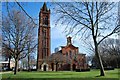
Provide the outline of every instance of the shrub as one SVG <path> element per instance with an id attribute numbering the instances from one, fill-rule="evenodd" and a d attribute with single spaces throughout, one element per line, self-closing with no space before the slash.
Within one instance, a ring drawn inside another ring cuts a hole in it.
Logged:
<path id="1" fill-rule="evenodd" d="M 90 71 L 89 67 L 88 69 L 76 69 L 76 72 L 81 72 Z"/>

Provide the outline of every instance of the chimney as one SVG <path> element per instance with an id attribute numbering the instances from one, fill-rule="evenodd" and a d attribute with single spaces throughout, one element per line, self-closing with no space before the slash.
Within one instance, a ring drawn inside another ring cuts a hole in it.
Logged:
<path id="1" fill-rule="evenodd" d="M 71 42 L 71 37 L 69 37 L 71 36 L 67 37 L 67 45 L 73 44 Z"/>

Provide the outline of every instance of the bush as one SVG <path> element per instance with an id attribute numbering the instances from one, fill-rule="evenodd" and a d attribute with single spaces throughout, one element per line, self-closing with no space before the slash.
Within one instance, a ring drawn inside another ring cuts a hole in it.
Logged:
<path id="1" fill-rule="evenodd" d="M 104 70 L 114 70 L 114 67 L 104 67 Z M 101 69 L 97 67 L 98 68 L 93 67 L 95 68 L 92 67 L 92 69 Z"/>
<path id="2" fill-rule="evenodd" d="M 104 70 L 114 70 L 114 68 L 112 67 L 108 68 L 104 68 Z"/>
<path id="3" fill-rule="evenodd" d="M 37 69 L 31 69 L 31 71 L 37 71 Z"/>
<path id="4" fill-rule="evenodd" d="M 30 69 L 30 71 L 37 71 L 37 69 Z M 20 71 L 29 71 L 27 69 L 23 69 Z"/>
<path id="5" fill-rule="evenodd" d="M 76 72 L 81 72 L 90 71 L 89 67 L 88 69 L 76 69 Z"/>

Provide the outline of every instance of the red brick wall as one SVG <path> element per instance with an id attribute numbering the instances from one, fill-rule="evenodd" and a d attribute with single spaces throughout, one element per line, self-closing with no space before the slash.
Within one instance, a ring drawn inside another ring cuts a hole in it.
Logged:
<path id="1" fill-rule="evenodd" d="M 44 11 L 43 12 L 42 8 L 39 14 L 39 23 L 38 36 L 38 59 L 37 57 L 38 61 L 38 64 L 37 62 L 38 66 L 38 70 L 39 69 L 41 64 L 42 64 L 44 59 L 49 59 L 48 58 L 50 55 L 50 51 L 51 53 L 50 48 L 50 35 L 51 37 L 50 32 L 50 10 Z M 48 19 L 47 18 L 48 22 L 48 25 L 44 25 L 43 23 L 43 19 L 47 17 Z M 43 31 L 45 31 L 46 37 L 47 38 L 43 38 L 44 36 L 43 35 Z M 46 53 L 44 51 L 43 49 L 44 49 L 43 45 L 47 46 L 46 47 Z M 43 57 L 44 54 L 46 54 L 46 56 L 46 58 Z M 46 44 L 45 44 L 42 42 L 46 41 Z"/>

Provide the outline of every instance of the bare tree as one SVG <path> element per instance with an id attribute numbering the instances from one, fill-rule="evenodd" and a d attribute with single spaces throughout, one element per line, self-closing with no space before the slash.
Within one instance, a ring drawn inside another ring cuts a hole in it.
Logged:
<path id="1" fill-rule="evenodd" d="M 2 46 L 2 55 L 4 55 L 8 60 L 8 70 L 10 70 L 10 62 L 12 57 L 10 53 L 10 52 L 6 47 Z"/>
<path id="2" fill-rule="evenodd" d="M 18 66 L 17 68 L 18 62 L 19 60 L 26 57 L 27 55 L 27 49 L 28 51 L 27 45 L 30 39 L 32 34 L 34 33 L 34 29 L 35 27 L 33 22 L 31 22 L 31 21 L 28 17 L 27 18 L 23 12 L 15 10 L 11 10 L 13 11 L 8 12 L 7 16 L 3 16 L 2 27 L 2 37 L 3 41 L 2 41 L 4 46 L 9 50 L 11 55 L 15 60 L 15 67 L 14 74 L 16 74 L 17 70 Z"/>
<path id="3" fill-rule="evenodd" d="M 36 50 L 36 47 L 37 45 L 35 37 L 34 36 L 36 35 L 31 35 L 31 36 L 28 43 L 27 44 L 27 49 L 28 47 L 27 52 L 28 65 L 28 71 L 30 71 L 30 56 L 32 52 L 33 54 Z"/>
<path id="4" fill-rule="evenodd" d="M 49 61 L 54 63 L 56 65 L 55 70 L 56 71 L 58 71 L 58 64 L 64 62 L 64 58 L 65 59 L 62 53 L 58 52 L 57 53 L 53 53 L 49 58 Z"/>
<path id="5" fill-rule="evenodd" d="M 24 9 L 24 5 L 26 5 L 26 3 L 20 2 L 16 0 L 13 1 L 16 1 L 11 4 L 12 3 L 6 0 L 7 1 L 3 4 L 5 4 L 4 7 L 6 7 L 6 8 L 8 12 L 14 7 L 16 7 L 17 10 L 17 8 L 23 12 L 24 12 L 24 13 L 28 18 L 29 16 L 29 18 L 33 24 L 37 26 L 38 25 L 35 21 L 39 19 L 33 19 L 35 18 L 31 17 L 30 13 L 29 15 L 28 12 Z"/>
<path id="6" fill-rule="evenodd" d="M 28 68 L 28 64 L 27 57 L 24 58 L 20 60 L 21 62 L 20 70 L 26 70 Z"/>
<path id="7" fill-rule="evenodd" d="M 112 34 L 120 32 L 120 25 L 118 25 L 117 17 L 115 16 L 118 15 L 112 12 L 115 12 L 115 8 L 117 3 L 103 2 L 74 2 L 72 3 L 56 3 L 55 2 L 56 6 L 54 11 L 58 14 L 57 15 L 56 25 L 59 22 L 64 25 L 66 25 L 65 31 L 69 33 L 67 34 L 72 34 L 73 32 L 73 31 L 77 30 L 75 35 L 83 36 L 82 39 L 84 36 L 85 40 L 86 38 L 89 39 L 89 37 L 92 38 L 94 44 L 94 48 L 95 54 L 98 60 L 100 71 L 100 76 L 105 76 L 104 69 L 100 55 L 98 51 L 98 47 L 101 42 L 106 38 L 109 36 L 113 35 Z M 83 34 L 80 34 L 81 33 Z"/>
<path id="8" fill-rule="evenodd" d="M 24 5 L 27 5 L 25 3 L 21 3 L 15 0 L 15 1 L 12 5 L 10 2 L 6 2 L 4 6 L 5 6 L 8 13 L 9 14 L 10 14 L 10 10 L 11 11 L 13 7 L 16 7 L 17 10 L 17 8 L 23 12 L 25 16 L 27 16 L 32 23 L 33 25 L 37 26 L 36 22 L 34 21 L 36 20 L 38 20 L 33 18 L 29 15 L 31 14 L 28 14 L 26 10 L 24 9 Z M 27 51 L 28 65 L 28 72 L 30 69 L 29 65 L 30 61 L 29 63 L 30 59 L 29 56 L 31 52 L 35 51 L 35 49 L 37 45 L 36 41 L 35 40 L 35 35 L 31 35 L 31 38 L 28 44 L 27 45 L 28 51 L 27 49 L 28 53 Z"/>
<path id="9" fill-rule="evenodd" d="M 120 66 L 119 62 L 120 64 L 120 48 L 119 44 L 120 46 L 120 41 L 117 39 L 109 38 L 107 39 L 100 44 L 99 48 L 99 52 L 101 55 L 103 63 L 104 66 L 105 64 L 105 67 L 110 67 L 108 66 L 115 67 L 119 67 Z"/>

